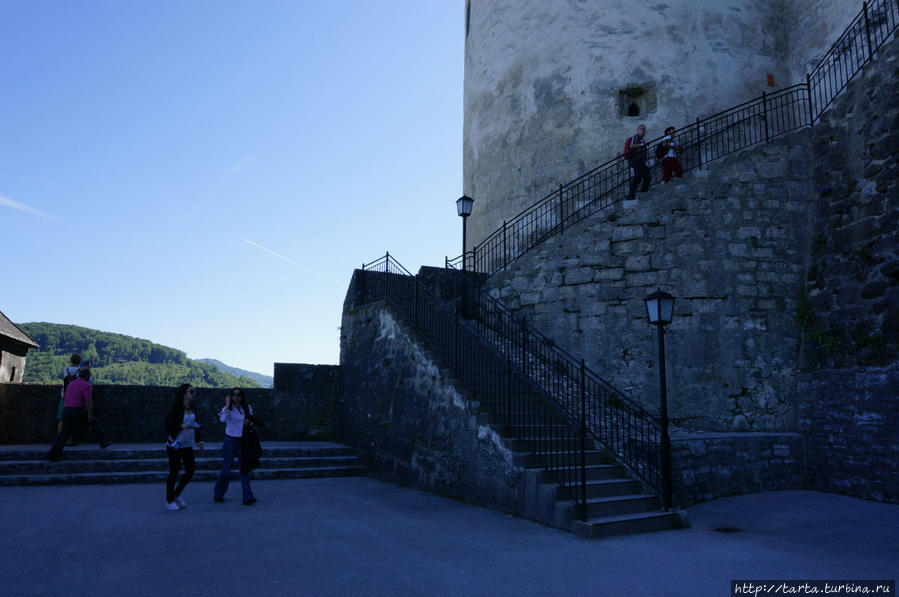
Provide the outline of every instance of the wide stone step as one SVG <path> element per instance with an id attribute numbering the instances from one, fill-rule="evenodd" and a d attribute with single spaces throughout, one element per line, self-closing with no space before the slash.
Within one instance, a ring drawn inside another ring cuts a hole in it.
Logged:
<path id="1" fill-rule="evenodd" d="M 0 461 L 0 475 L 29 474 L 57 474 L 119 472 L 157 471 L 168 469 L 168 461 L 166 457 L 148 458 L 99 458 L 95 459 L 83 458 L 71 459 L 64 455 L 64 459 L 57 462 L 42 460 L 8 460 Z M 358 465 L 358 457 L 351 455 L 327 456 L 315 456 L 261 457 L 261 466 L 269 468 L 307 468 L 319 466 L 349 466 Z M 196 470 L 220 470 L 222 462 L 221 456 L 205 455 L 195 459 Z"/>
<path id="2" fill-rule="evenodd" d="M 165 458 L 165 448 L 163 443 L 157 444 L 135 444 L 113 445 L 104 450 L 95 445 L 84 444 L 74 447 L 66 447 L 63 452 L 64 458 L 95 459 L 144 459 L 160 457 Z M 297 457 L 310 456 L 350 455 L 354 453 L 351 447 L 329 442 L 284 442 L 267 444 L 264 440 L 262 444 L 264 456 L 281 457 L 293 456 Z M 47 445 L 11 446 L 0 446 L 0 461 L 45 460 L 50 446 Z M 208 442 L 203 456 L 221 458 L 221 442 Z"/>
<path id="3" fill-rule="evenodd" d="M 156 471 L 100 472 L 67 473 L 63 472 L 30 475 L 26 474 L 0 475 L 0 486 L 48 485 L 69 484 L 107 484 L 130 483 L 164 483 L 167 477 L 167 471 L 158 470 Z M 252 478 L 258 480 L 348 476 L 357 476 L 365 474 L 362 466 L 326 466 L 302 468 L 258 468 L 252 472 Z M 197 470 L 192 480 L 213 481 L 217 476 L 217 471 L 207 470 Z M 239 473 L 236 469 L 231 472 L 231 480 L 239 479 Z"/>
<path id="4" fill-rule="evenodd" d="M 590 518 L 585 522 L 579 520 L 573 521 L 571 531 L 576 534 L 588 538 L 595 538 L 626 534 L 650 532 L 680 528 L 681 524 L 680 518 L 675 512 L 654 511 L 649 512 Z"/>

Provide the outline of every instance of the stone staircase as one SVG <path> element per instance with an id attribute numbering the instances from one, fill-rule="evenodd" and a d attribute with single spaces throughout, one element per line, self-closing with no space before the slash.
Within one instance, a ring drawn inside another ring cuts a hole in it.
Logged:
<path id="1" fill-rule="evenodd" d="M 62 461 L 50 462 L 46 460 L 48 445 L 14 445 L 0 446 L 0 486 L 78 484 L 163 483 L 168 475 L 168 462 L 163 444 L 114 444 L 104 451 L 92 444 L 66 448 Z M 260 468 L 253 471 L 252 478 L 258 480 L 290 478 L 329 477 L 364 475 L 364 468 L 352 448 L 343 445 L 329 442 L 264 442 Z M 221 466 L 221 443 L 208 443 L 203 456 L 196 452 L 196 470 L 193 481 L 213 481 Z M 237 480 L 238 474 L 236 459 L 231 477 Z"/>
<path id="2" fill-rule="evenodd" d="M 512 451 L 514 461 L 525 470 L 525 505 L 524 516 L 587 538 L 596 538 L 615 535 L 647 532 L 680 528 L 686 524 L 677 512 L 662 511 L 660 496 L 637 480 L 606 451 L 597 446 L 587 446 L 585 467 L 587 492 L 586 521 L 582 520 L 582 511 L 568 493 L 545 468 L 545 462 L 552 459 L 554 453 L 542 449 L 529 439 L 532 435 L 525 426 L 506 425 L 502 417 L 482 412 L 479 416 L 479 423 L 488 425 L 502 438 L 505 445 Z"/>

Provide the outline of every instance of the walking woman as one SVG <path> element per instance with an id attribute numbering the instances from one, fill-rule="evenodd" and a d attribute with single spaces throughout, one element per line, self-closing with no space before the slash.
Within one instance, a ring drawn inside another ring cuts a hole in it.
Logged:
<path id="1" fill-rule="evenodd" d="M 166 482 L 166 510 L 177 511 L 187 506 L 186 502 L 180 497 L 183 491 L 194 475 L 195 469 L 194 448 L 198 448 L 200 454 L 204 453 L 204 442 L 199 440 L 199 431 L 200 427 L 196 410 L 192 403 L 196 390 L 189 384 L 184 383 L 178 387 L 175 398 L 168 411 L 165 421 L 165 427 L 167 435 L 166 448 L 169 464 L 169 472 Z M 176 487 L 176 482 L 182 463 L 185 469 Z"/>
<path id="2" fill-rule="evenodd" d="M 214 488 L 214 501 L 219 502 L 224 502 L 224 496 L 228 488 L 230 480 L 230 475 L 233 459 L 237 457 L 240 464 L 240 477 L 243 505 L 252 505 L 257 501 L 252 492 L 250 485 L 250 468 L 244 461 L 246 456 L 242 448 L 242 439 L 254 423 L 261 426 L 260 422 L 253 417 L 253 411 L 249 404 L 245 404 L 243 392 L 240 388 L 233 388 L 226 397 L 225 406 L 219 413 L 219 419 L 226 424 L 225 436 L 222 448 L 223 458 L 223 463 Z"/>

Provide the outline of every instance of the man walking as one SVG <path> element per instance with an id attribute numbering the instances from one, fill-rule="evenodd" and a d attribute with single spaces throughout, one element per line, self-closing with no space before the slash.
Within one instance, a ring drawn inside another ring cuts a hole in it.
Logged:
<path id="1" fill-rule="evenodd" d="M 637 128 L 636 134 L 628 138 L 625 144 L 624 151 L 624 156 L 628 160 L 633 171 L 630 184 L 629 199 L 634 201 L 637 188 L 641 181 L 643 182 L 640 192 L 646 192 L 650 186 L 651 180 L 651 174 L 649 168 L 646 163 L 647 155 L 645 140 L 645 135 L 646 131 L 645 126 L 641 124 Z"/>

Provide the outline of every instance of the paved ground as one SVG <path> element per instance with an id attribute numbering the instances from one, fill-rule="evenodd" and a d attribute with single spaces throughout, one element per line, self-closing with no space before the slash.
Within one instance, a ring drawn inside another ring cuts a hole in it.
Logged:
<path id="1" fill-rule="evenodd" d="M 251 508 L 241 505 L 235 483 L 223 505 L 211 501 L 212 483 L 192 483 L 184 493 L 190 507 L 177 513 L 163 510 L 163 486 L 137 485 L 0 488 L 0 596 L 25 595 L 192 595 L 463 595 L 728 596 L 730 579 L 896 579 L 899 574 L 899 506 L 812 492 L 773 492 L 718 500 L 689 509 L 693 527 L 689 529 L 589 541 L 515 517 L 365 478 L 267 481 L 253 484 L 259 503 Z M 723 534 L 710 529 L 725 524 L 742 531 Z"/>

